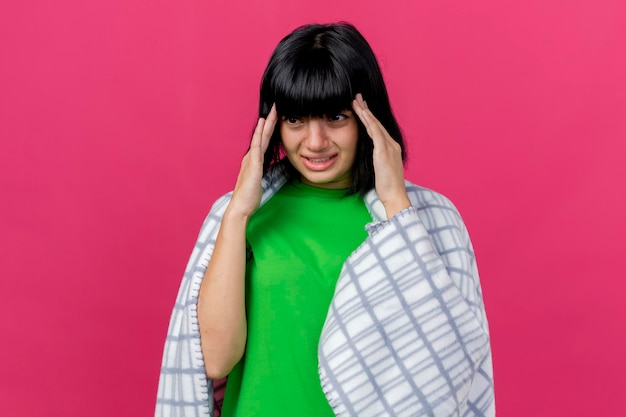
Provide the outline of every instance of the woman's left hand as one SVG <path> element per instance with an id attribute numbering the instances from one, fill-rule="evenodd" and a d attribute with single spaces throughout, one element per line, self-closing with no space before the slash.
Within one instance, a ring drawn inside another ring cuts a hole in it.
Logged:
<path id="1" fill-rule="evenodd" d="M 373 156 L 373 162 L 375 174 L 375 188 L 378 195 L 385 208 L 388 220 L 400 211 L 411 206 L 404 182 L 404 171 L 400 145 L 392 138 L 380 122 L 369 109 L 360 92 L 351 103 L 354 111 L 364 125 L 374 145 Z"/>

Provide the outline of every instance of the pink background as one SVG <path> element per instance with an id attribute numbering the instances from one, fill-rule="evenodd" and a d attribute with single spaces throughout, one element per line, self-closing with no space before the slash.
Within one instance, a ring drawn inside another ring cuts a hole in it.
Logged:
<path id="1" fill-rule="evenodd" d="M 232 187 L 255 120 L 260 76 L 271 51 L 282 36 L 305 22 L 350 20 L 364 33 L 379 57 L 397 115 L 409 143 L 408 178 L 448 195 L 462 211 L 476 247 L 492 334 L 499 416 L 623 416 L 626 409 L 625 211 L 626 207 L 626 4 L 623 0 L 431 1 L 277 1 L 173 0 L 36 1 L 3 1 L 0 7 L 0 361 L 0 414 L 4 416 L 147 416 L 152 415 L 163 341 L 179 281 L 200 225 L 212 201 Z"/>

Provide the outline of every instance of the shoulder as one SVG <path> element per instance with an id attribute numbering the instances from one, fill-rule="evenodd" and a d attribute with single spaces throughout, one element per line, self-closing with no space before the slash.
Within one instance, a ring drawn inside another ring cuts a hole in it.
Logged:
<path id="1" fill-rule="evenodd" d="M 460 215 L 457 209 L 450 199 L 438 192 L 433 190 L 416 184 L 405 179 L 405 185 L 407 193 L 412 205 L 427 226 L 435 227 L 440 223 L 453 224 L 462 227 L 463 223 Z M 364 200 L 372 216 L 374 223 L 376 223 L 387 220 L 384 208 L 375 190 L 374 188 L 366 194 Z"/>
<path id="2" fill-rule="evenodd" d="M 232 196 L 232 191 L 221 196 L 215 200 L 210 209 L 203 222 L 199 233 L 198 240 L 200 242 L 206 242 L 215 238 L 222 220 L 224 214 Z"/>
<path id="3" fill-rule="evenodd" d="M 209 212 L 209 214 L 213 213 L 215 214 L 219 214 L 217 213 L 223 214 L 231 199 L 233 192 L 231 191 L 229 192 L 224 194 L 215 200 Z"/>
<path id="4" fill-rule="evenodd" d="M 366 203 L 374 221 L 366 226 L 371 235 L 394 225 L 396 227 L 402 227 L 416 222 L 423 225 L 425 232 L 435 241 L 445 242 L 439 248 L 443 250 L 452 246 L 471 247 L 470 239 L 462 217 L 456 207 L 448 197 L 434 190 L 421 186 L 409 181 L 405 181 L 406 190 L 412 205 L 410 209 L 399 213 L 391 219 L 386 219 L 384 208 L 374 190 L 368 193 L 365 198 Z"/>
<path id="5" fill-rule="evenodd" d="M 406 189 L 413 206 L 417 210 L 417 214 L 430 235 L 438 237 L 443 241 L 447 242 L 446 246 L 452 244 L 471 248 L 471 241 L 466 226 L 460 213 L 454 203 L 446 196 L 434 190 L 406 181 Z"/>
<path id="6" fill-rule="evenodd" d="M 445 210 L 454 212 L 458 214 L 458 210 L 452 201 L 448 197 L 441 193 L 431 189 L 418 185 L 407 180 L 405 180 L 406 191 L 413 204 L 413 206 L 419 210 L 432 208 L 433 209 Z"/>

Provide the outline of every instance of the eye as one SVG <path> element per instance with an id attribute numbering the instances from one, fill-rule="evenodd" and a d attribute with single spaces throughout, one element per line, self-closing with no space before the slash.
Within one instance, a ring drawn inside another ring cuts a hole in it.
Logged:
<path id="1" fill-rule="evenodd" d="M 293 116 L 290 117 L 284 116 L 282 120 L 289 124 L 297 124 L 301 122 L 302 121 L 301 118 Z"/>
<path id="2" fill-rule="evenodd" d="M 348 119 L 348 115 L 341 113 L 338 114 L 329 116 L 328 115 L 328 120 L 332 122 L 337 122 L 345 120 L 347 117 Z"/>

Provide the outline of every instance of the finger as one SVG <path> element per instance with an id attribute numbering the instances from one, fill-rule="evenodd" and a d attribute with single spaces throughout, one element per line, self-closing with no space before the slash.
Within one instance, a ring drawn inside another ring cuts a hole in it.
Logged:
<path id="1" fill-rule="evenodd" d="M 262 134 L 265 123 L 265 119 L 259 117 L 257 124 L 253 133 L 252 139 L 250 145 L 249 153 L 253 156 L 253 159 L 257 159 L 261 151 Z"/>
<path id="2" fill-rule="evenodd" d="M 388 135 L 387 131 L 371 112 L 368 108 L 364 107 L 364 102 L 360 93 L 353 102 L 353 109 L 366 128 L 368 134 L 373 141 L 375 147 L 383 144 Z"/>
<path id="3" fill-rule="evenodd" d="M 365 101 L 360 93 L 358 96 L 358 100 L 361 110 L 362 115 L 363 113 L 363 118 L 365 119 L 372 129 L 377 128 L 385 133 L 386 133 L 386 130 L 380 121 L 377 119 L 369 108 L 366 101 Z"/>
<path id="4" fill-rule="evenodd" d="M 364 99 L 361 93 L 358 93 L 356 96 L 357 99 L 363 108 L 368 109 L 370 109 L 369 108 L 366 101 Z"/>
<path id="5" fill-rule="evenodd" d="M 359 93 L 355 96 L 355 100 L 353 102 L 353 107 L 357 113 L 357 114 L 366 127 L 366 128 L 371 129 L 376 127 L 373 125 L 378 125 L 379 129 L 383 127 L 380 123 L 369 109 L 369 108 L 361 93 Z"/>
<path id="6" fill-rule="evenodd" d="M 261 136 L 261 142 L 260 146 L 262 151 L 265 152 L 269 144 L 270 140 L 275 128 L 278 116 L 277 115 L 276 107 L 275 103 L 274 103 L 266 119 L 264 124 L 263 129 Z"/>
<path id="7" fill-rule="evenodd" d="M 356 98 L 352 101 L 352 107 L 354 112 L 359 119 L 365 126 L 369 134 L 369 120 L 365 119 L 363 115 L 363 113 L 365 109 L 362 104 L 362 102 L 359 98 L 360 94 L 357 94 Z"/>

